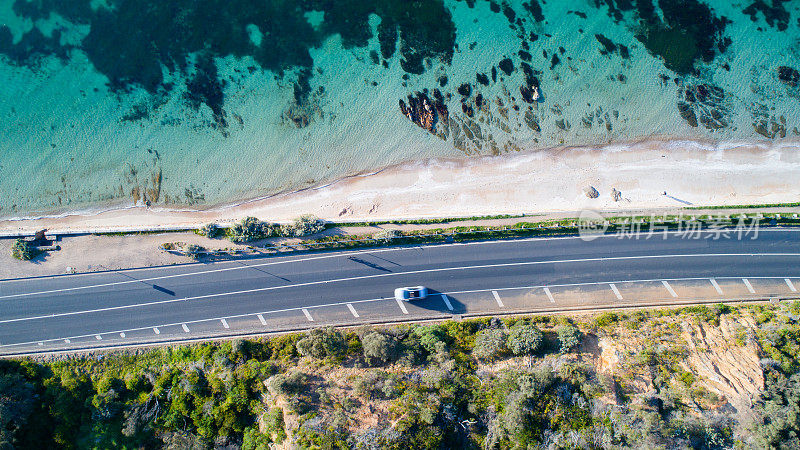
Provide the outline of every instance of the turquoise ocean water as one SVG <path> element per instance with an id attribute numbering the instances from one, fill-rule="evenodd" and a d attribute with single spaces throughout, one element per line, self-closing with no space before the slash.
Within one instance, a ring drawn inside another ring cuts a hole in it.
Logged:
<path id="1" fill-rule="evenodd" d="M 347 0 L 0 0 L 0 217 L 18 217 L 139 204 L 177 208 L 198 208 L 295 189 L 401 162 L 431 157 L 453 158 L 526 151 L 561 145 L 623 143 L 649 137 L 731 141 L 784 140 L 800 138 L 800 1 L 760 0 L 725 1 L 673 0 Z"/>

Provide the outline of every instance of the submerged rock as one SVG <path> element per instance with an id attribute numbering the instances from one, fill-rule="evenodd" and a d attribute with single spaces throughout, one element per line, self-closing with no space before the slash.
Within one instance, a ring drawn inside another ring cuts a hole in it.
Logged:
<path id="1" fill-rule="evenodd" d="M 408 105 L 401 99 L 399 101 L 399 106 L 402 113 L 410 120 L 417 125 L 435 135 L 434 128 L 437 122 L 438 114 L 437 110 L 443 108 L 446 112 L 446 108 L 442 102 L 439 108 L 423 93 L 416 91 L 416 95 L 407 95 Z"/>
<path id="2" fill-rule="evenodd" d="M 800 83 L 800 72 L 792 67 L 784 66 L 779 66 L 778 69 L 778 77 L 780 81 L 792 87 L 797 87 Z"/>

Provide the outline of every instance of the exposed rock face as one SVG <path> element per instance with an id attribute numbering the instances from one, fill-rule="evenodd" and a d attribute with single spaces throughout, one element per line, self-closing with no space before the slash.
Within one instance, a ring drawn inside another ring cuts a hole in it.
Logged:
<path id="1" fill-rule="evenodd" d="M 727 117 L 729 112 L 728 101 L 724 90 L 716 86 L 708 84 L 700 84 L 696 85 L 687 85 L 679 91 L 679 95 L 683 99 L 677 103 L 680 116 L 694 128 L 701 124 L 711 131 L 724 128 L 729 127 L 729 122 Z"/>
<path id="2" fill-rule="evenodd" d="M 583 189 L 585 195 L 589 198 L 594 199 L 599 197 L 599 192 L 593 186 L 589 186 Z"/>
<path id="3" fill-rule="evenodd" d="M 407 96 L 408 106 L 403 100 L 399 100 L 399 106 L 402 113 L 410 120 L 417 125 L 435 135 L 435 127 L 439 115 L 436 110 L 441 109 L 446 112 L 446 107 L 443 103 L 440 105 L 436 105 L 423 93 L 417 92 L 413 95 Z"/>
<path id="4" fill-rule="evenodd" d="M 778 69 L 778 77 L 780 81 L 792 87 L 797 87 L 800 83 L 800 72 L 792 67 L 784 66 L 779 66 Z"/>

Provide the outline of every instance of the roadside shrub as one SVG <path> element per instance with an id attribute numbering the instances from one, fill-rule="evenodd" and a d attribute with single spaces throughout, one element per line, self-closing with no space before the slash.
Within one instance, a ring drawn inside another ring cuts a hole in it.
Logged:
<path id="1" fill-rule="evenodd" d="M 580 331 L 574 325 L 563 325 L 557 329 L 557 334 L 560 345 L 560 352 L 564 354 L 580 344 L 581 336 Z"/>
<path id="2" fill-rule="evenodd" d="M 205 248 L 201 246 L 194 244 L 190 244 L 186 246 L 185 251 L 186 255 L 194 259 L 199 259 L 205 252 Z"/>
<path id="3" fill-rule="evenodd" d="M 473 353 L 478 359 L 492 361 L 503 354 L 507 351 L 506 342 L 507 336 L 505 331 L 501 329 L 487 329 L 480 332 L 476 337 Z"/>
<path id="4" fill-rule="evenodd" d="M 382 241 L 385 243 L 391 243 L 394 238 L 400 237 L 401 233 L 395 229 L 385 229 L 373 234 L 373 238 L 377 240 Z"/>
<path id="5" fill-rule="evenodd" d="M 363 354 L 368 363 L 372 365 L 382 365 L 387 363 L 394 359 L 397 348 L 397 343 L 395 339 L 378 331 L 370 331 L 361 336 Z"/>
<path id="6" fill-rule="evenodd" d="M 611 325 L 615 323 L 619 320 L 619 316 L 613 312 L 607 312 L 602 314 L 594 319 L 594 325 L 598 327 L 603 327 Z"/>
<path id="7" fill-rule="evenodd" d="M 511 328 L 507 341 L 507 345 L 510 351 L 516 356 L 533 354 L 538 351 L 541 347 L 543 339 L 543 335 L 535 326 L 527 324 L 519 324 Z"/>
<path id="8" fill-rule="evenodd" d="M 310 330 L 307 335 L 296 343 L 298 352 L 303 356 L 309 356 L 319 359 L 331 356 L 342 356 L 347 352 L 348 344 L 343 334 L 339 331 L 331 327 L 326 328 L 321 328 Z"/>
<path id="9" fill-rule="evenodd" d="M 231 241 L 238 243 L 247 242 L 267 238 L 272 236 L 275 234 L 277 227 L 276 225 L 261 221 L 254 217 L 246 217 L 239 222 L 233 225 L 229 230 L 229 237 Z"/>
<path id="10" fill-rule="evenodd" d="M 293 223 L 294 236 L 305 236 L 319 233 L 325 230 L 325 225 L 324 221 L 313 215 L 304 215 L 295 219 Z"/>
<path id="11" fill-rule="evenodd" d="M 22 260 L 30 260 L 36 256 L 36 251 L 30 243 L 22 239 L 16 239 L 12 245 L 11 253 L 14 258 Z"/>
<path id="12" fill-rule="evenodd" d="M 370 400 L 377 399 L 391 399 L 396 397 L 400 388 L 400 385 L 395 377 L 391 376 L 382 370 L 373 370 L 365 374 L 355 382 L 354 387 L 355 393 Z"/>
<path id="13" fill-rule="evenodd" d="M 215 238 L 219 237 L 222 233 L 222 229 L 215 223 L 208 223 L 200 228 L 198 231 L 199 234 L 205 236 L 209 238 Z"/>

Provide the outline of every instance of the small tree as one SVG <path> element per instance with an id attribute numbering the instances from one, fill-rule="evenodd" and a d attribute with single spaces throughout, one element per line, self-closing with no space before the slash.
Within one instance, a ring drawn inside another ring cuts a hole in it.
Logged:
<path id="1" fill-rule="evenodd" d="M 543 338 L 542 334 L 535 326 L 527 324 L 520 324 L 511 328 L 508 338 L 508 348 L 515 356 L 526 355 L 531 355 L 540 349 Z"/>
<path id="2" fill-rule="evenodd" d="M 297 236 L 297 237 L 311 235 L 325 230 L 325 222 L 313 215 L 304 215 L 295 219 L 292 224 L 283 226 L 281 228 L 281 234 L 288 237 Z"/>
<path id="3" fill-rule="evenodd" d="M 574 325 L 563 325 L 557 329 L 557 333 L 560 344 L 560 351 L 564 354 L 580 344 L 581 336 L 580 332 Z"/>
<path id="4" fill-rule="evenodd" d="M 274 235 L 277 228 L 277 226 L 266 222 L 261 221 L 254 217 L 247 217 L 230 227 L 229 234 L 231 241 L 238 243 L 264 239 Z"/>
<path id="5" fill-rule="evenodd" d="M 30 243 L 22 239 L 16 239 L 12 246 L 12 257 L 22 260 L 30 260 L 34 257 L 36 253 L 34 248 L 30 244 Z"/>
<path id="6" fill-rule="evenodd" d="M 339 331 L 329 326 L 328 328 L 316 329 L 311 330 L 307 335 L 296 344 L 298 352 L 304 356 L 309 356 L 319 359 L 331 356 L 340 356 L 344 355 L 348 347 L 347 342 L 343 334 Z"/>
<path id="7" fill-rule="evenodd" d="M 364 356 L 371 365 L 380 365 L 385 364 L 394 358 L 396 351 L 397 344 L 394 339 L 378 331 L 369 331 L 361 337 L 362 348 Z"/>
<path id="8" fill-rule="evenodd" d="M 476 357 L 482 360 L 493 360 L 507 351 L 506 342 L 507 337 L 506 332 L 502 329 L 487 329 L 480 332 L 476 337 L 473 353 Z"/>
<path id="9" fill-rule="evenodd" d="M 222 229 L 215 223 L 209 223 L 201 227 L 198 231 L 199 231 L 199 235 L 200 234 L 209 238 L 216 238 L 222 234 Z"/>

